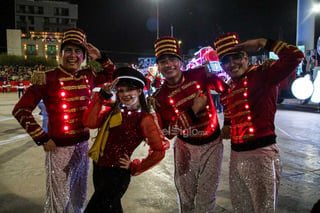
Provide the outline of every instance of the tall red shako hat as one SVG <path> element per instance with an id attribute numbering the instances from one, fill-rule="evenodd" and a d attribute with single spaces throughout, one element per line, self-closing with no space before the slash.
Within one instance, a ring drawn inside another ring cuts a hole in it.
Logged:
<path id="1" fill-rule="evenodd" d="M 181 60 L 180 46 L 179 45 L 178 40 L 170 36 L 165 36 L 156 40 L 154 44 L 156 60 L 157 62 L 159 58 L 164 55 L 173 55 L 177 57 Z"/>
<path id="2" fill-rule="evenodd" d="M 81 47 L 85 50 L 85 46 L 84 46 L 87 41 L 86 40 L 86 35 L 84 31 L 82 29 L 78 28 L 72 28 L 65 31 L 62 39 L 61 50 L 62 50 L 65 45 L 70 44 L 77 45 Z"/>
<path id="3" fill-rule="evenodd" d="M 224 56 L 232 54 L 238 53 L 238 51 L 233 50 L 233 47 L 240 43 L 241 43 L 239 37 L 237 33 L 231 32 L 233 33 L 227 33 L 215 39 L 214 44 L 215 47 L 219 58 L 221 60 Z"/>

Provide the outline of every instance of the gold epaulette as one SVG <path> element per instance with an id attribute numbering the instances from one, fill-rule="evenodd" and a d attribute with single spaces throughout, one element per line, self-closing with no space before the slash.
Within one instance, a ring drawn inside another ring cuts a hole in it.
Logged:
<path id="1" fill-rule="evenodd" d="M 262 66 L 262 70 L 268 69 L 273 63 L 273 62 L 277 60 L 273 59 L 268 59 L 266 60 L 265 60 L 263 64 L 260 66 Z"/>
<path id="2" fill-rule="evenodd" d="M 44 71 L 34 71 L 32 76 L 31 79 L 31 84 L 34 85 L 45 85 L 46 83 L 46 75 Z"/>

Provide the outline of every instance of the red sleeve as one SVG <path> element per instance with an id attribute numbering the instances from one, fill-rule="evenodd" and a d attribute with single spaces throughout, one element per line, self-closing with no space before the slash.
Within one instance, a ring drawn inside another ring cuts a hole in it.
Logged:
<path id="1" fill-rule="evenodd" d="M 20 98 L 18 102 L 15 106 L 12 112 L 13 116 L 17 119 L 20 124 L 32 138 L 35 142 L 37 145 L 41 145 L 49 140 L 50 138 L 46 132 L 42 129 L 41 125 L 36 122 L 35 118 L 32 113 L 35 108 L 42 98 L 42 93 L 40 93 L 46 89 L 42 86 L 38 86 L 34 85 L 30 87 L 29 87 L 25 94 Z"/>
<path id="2" fill-rule="evenodd" d="M 83 117 L 83 122 L 84 126 L 91 128 L 89 129 L 94 129 L 99 127 L 107 114 L 109 113 L 111 108 L 109 107 L 107 107 L 105 111 L 101 111 L 103 105 L 105 101 L 99 94 L 100 93 L 95 93 L 94 97 L 88 107 L 85 111 Z"/>
<path id="3" fill-rule="evenodd" d="M 268 68 L 261 67 L 264 73 L 265 79 L 269 84 L 275 85 L 279 84 L 279 83 L 293 72 L 295 71 L 297 67 L 303 59 L 304 55 L 297 47 L 293 46 L 281 41 L 276 41 L 271 47 L 271 51 L 278 55 L 279 59 L 280 60 L 277 60 L 271 64 L 267 64 L 267 65 L 262 64 L 261 66 L 268 66 Z"/>
<path id="4" fill-rule="evenodd" d="M 112 61 L 109 58 L 105 61 L 100 63 L 103 68 L 103 71 L 98 72 L 96 75 L 94 85 L 95 83 L 95 86 L 102 84 L 106 82 L 111 82 L 113 79 L 113 75 L 116 68 Z"/>
<path id="5" fill-rule="evenodd" d="M 145 159 L 140 160 L 135 158 L 132 162 L 131 169 L 131 174 L 134 176 L 138 175 L 147 170 L 158 164 L 164 157 L 165 155 L 165 150 L 168 149 L 167 143 L 166 143 L 164 138 L 159 127 L 151 114 L 149 114 L 143 118 L 141 123 L 140 124 L 141 129 L 143 134 L 146 139 L 146 141 L 150 147 L 148 155 Z"/>

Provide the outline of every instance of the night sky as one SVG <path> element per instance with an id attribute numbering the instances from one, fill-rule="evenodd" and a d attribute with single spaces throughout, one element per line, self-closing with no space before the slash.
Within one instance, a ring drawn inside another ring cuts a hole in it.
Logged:
<path id="1" fill-rule="evenodd" d="M 223 33 L 230 32 L 238 32 L 242 41 L 260 37 L 269 37 L 275 39 L 280 39 L 292 44 L 296 43 L 296 28 L 297 0 L 271 0 L 267 1 L 259 0 L 159 0 L 159 36 L 171 35 L 171 25 L 173 25 L 173 36 L 182 41 L 181 50 L 184 55 L 192 54 L 200 48 L 208 45 L 212 46 L 214 39 Z M 71 0 L 72 3 L 78 4 L 78 27 L 84 29 L 87 34 L 88 40 L 100 49 L 106 51 L 114 61 L 124 61 L 131 62 L 140 57 L 153 57 L 154 53 L 153 44 L 156 39 L 156 0 Z M 0 50 L 4 52 L 6 43 L 5 38 L 5 29 L 12 25 L 14 18 L 10 11 L 14 9 L 8 7 L 10 1 L 2 1 L 0 9 L 0 24 L 1 38 Z"/>
<path id="2" fill-rule="evenodd" d="M 201 47 L 211 45 L 216 37 L 227 32 L 238 32 L 242 41 L 260 37 L 269 37 L 275 39 L 281 39 L 295 45 L 296 30 L 297 0 L 272 0 L 266 1 L 254 0 L 159 0 L 159 36 L 171 35 L 171 25 L 173 25 L 173 31 L 174 37 L 183 42 L 181 46 L 183 54 L 188 54 L 193 53 Z M 153 44 L 156 38 L 156 0 L 99 0 L 95 1 L 81 0 L 77 1 L 78 7 L 78 26 L 86 31 L 87 35 L 89 41 L 102 50 L 108 51 L 111 55 L 114 54 L 116 58 L 124 56 L 132 58 L 154 56 Z"/>

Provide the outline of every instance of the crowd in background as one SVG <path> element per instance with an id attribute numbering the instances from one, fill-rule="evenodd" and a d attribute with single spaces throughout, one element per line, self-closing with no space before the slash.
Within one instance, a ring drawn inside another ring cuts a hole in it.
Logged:
<path id="1" fill-rule="evenodd" d="M 16 81 L 22 78 L 23 81 L 29 81 L 34 70 L 44 70 L 49 69 L 46 67 L 41 65 L 37 65 L 32 67 L 22 66 L 18 66 L 20 65 L 15 66 L 9 65 L 11 66 L 4 65 L 0 65 L 0 81 Z"/>

